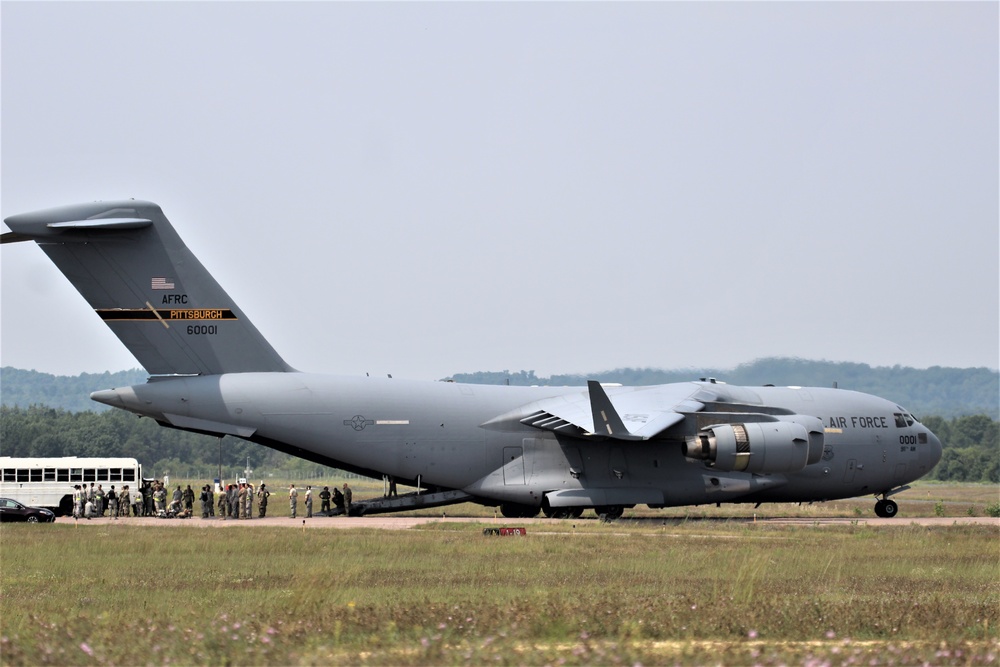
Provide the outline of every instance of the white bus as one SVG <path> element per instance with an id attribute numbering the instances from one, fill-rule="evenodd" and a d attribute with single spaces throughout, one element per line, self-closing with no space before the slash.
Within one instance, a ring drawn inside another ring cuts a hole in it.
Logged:
<path id="1" fill-rule="evenodd" d="M 140 489 L 142 477 L 140 464 L 133 458 L 90 458 L 70 457 L 48 458 L 26 458 L 0 457 L 0 497 L 10 498 L 29 506 L 49 508 L 58 515 L 67 515 L 72 513 L 73 486 L 77 484 L 101 484 L 106 492 L 113 484 L 118 490 L 125 484 L 132 490 Z"/>

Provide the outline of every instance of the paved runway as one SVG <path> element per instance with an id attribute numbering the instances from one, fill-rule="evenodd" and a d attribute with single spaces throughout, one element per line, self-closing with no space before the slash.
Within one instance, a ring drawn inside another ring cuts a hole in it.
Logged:
<path id="1" fill-rule="evenodd" d="M 168 527 L 175 526 L 192 526 L 208 528 L 253 527 L 261 526 L 309 529 L 331 529 L 374 528 L 392 530 L 402 530 L 429 523 L 482 523 L 491 526 L 506 526 L 552 525 L 558 521 L 588 524 L 597 523 L 597 518 L 584 518 L 572 520 L 556 520 L 543 518 L 525 519 L 496 519 L 481 517 L 432 517 L 416 516 L 320 517 L 305 519 L 300 516 L 295 519 L 284 516 L 275 516 L 262 519 L 240 520 L 203 519 L 196 517 L 189 519 L 164 519 L 144 517 L 113 520 L 108 517 L 75 521 L 80 526 L 135 525 Z M 765 525 L 825 526 L 848 525 L 879 526 L 909 526 L 990 525 L 1000 528 L 1000 518 L 984 517 L 899 517 L 892 518 L 801 518 L 797 517 L 745 518 L 708 518 L 644 517 L 630 519 L 626 517 L 615 523 L 623 525 L 666 526 L 679 524 L 754 523 Z M 59 517 L 56 522 L 63 524 L 75 522 L 72 517 Z"/>

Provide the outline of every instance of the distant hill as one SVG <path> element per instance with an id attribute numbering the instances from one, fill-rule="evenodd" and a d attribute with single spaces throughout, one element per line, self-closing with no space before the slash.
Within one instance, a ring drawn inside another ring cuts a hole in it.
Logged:
<path id="1" fill-rule="evenodd" d="M 27 407 L 34 405 L 43 405 L 75 412 L 87 411 L 102 412 L 112 408 L 89 400 L 89 394 L 95 391 L 145 383 L 149 375 L 144 370 L 135 369 L 113 373 L 108 372 L 97 374 L 86 373 L 76 376 L 60 376 L 3 366 L 0 370 L 0 399 L 1 405 Z"/>
<path id="2" fill-rule="evenodd" d="M 532 371 L 503 371 L 456 374 L 446 379 L 475 384 L 545 385 L 552 386 L 584 386 L 589 379 L 632 385 L 646 385 L 695 380 L 702 377 L 713 377 L 733 384 L 748 385 L 765 385 L 833 386 L 870 393 L 895 401 L 920 416 L 935 415 L 946 419 L 969 415 L 986 415 L 995 420 L 1000 419 L 1000 372 L 985 368 L 944 368 L 874 367 L 858 363 L 840 363 L 784 358 L 768 358 L 741 365 L 733 369 L 703 369 L 669 370 L 627 368 L 588 374 L 539 377 Z M 110 408 L 89 400 L 89 393 L 98 390 L 145 383 L 148 374 L 140 369 L 110 373 L 59 376 L 4 366 L 0 371 L 0 402 L 5 406 L 44 405 L 73 412 L 88 411 L 101 412 Z"/>
<path id="3" fill-rule="evenodd" d="M 859 363 L 812 361 L 790 358 L 765 358 L 741 365 L 733 369 L 702 369 L 668 370 L 627 368 L 582 375 L 554 375 L 550 377 L 537 377 L 533 371 L 502 371 L 455 374 L 449 379 L 463 383 L 565 386 L 583 386 L 590 379 L 627 385 L 647 385 L 689 381 L 709 376 L 733 384 L 752 386 L 770 384 L 781 386 L 833 386 L 877 395 L 894 401 L 918 415 L 934 415 L 946 418 L 977 414 L 988 415 L 994 420 L 1000 419 L 1000 372 L 985 368 L 953 368 L 935 367 L 924 369 L 897 366 L 889 367 L 874 367 Z"/>

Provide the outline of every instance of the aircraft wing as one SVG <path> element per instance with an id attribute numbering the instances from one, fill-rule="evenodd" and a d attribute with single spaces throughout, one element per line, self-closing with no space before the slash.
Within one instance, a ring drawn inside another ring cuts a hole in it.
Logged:
<path id="1" fill-rule="evenodd" d="M 704 404 L 694 398 L 701 389 L 696 385 L 684 383 L 646 387 L 611 388 L 611 396 L 599 382 L 590 381 L 586 392 L 554 397 L 532 404 L 530 414 L 519 421 L 524 424 L 541 429 L 578 437 L 592 437 L 597 436 L 615 439 L 638 441 L 649 439 L 684 420 L 686 414 L 703 410 Z"/>

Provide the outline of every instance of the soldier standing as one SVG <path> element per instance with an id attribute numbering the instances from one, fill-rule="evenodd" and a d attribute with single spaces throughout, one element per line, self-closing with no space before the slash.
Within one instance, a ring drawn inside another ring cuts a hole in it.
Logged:
<path id="1" fill-rule="evenodd" d="M 118 500 L 114 485 L 111 486 L 106 496 L 109 514 L 109 515 L 113 520 L 117 520 L 118 516 Z"/>
<path id="2" fill-rule="evenodd" d="M 95 512 L 98 517 L 103 517 L 105 509 L 105 501 L 106 495 L 100 483 L 98 485 L 94 495 Z"/>
<path id="3" fill-rule="evenodd" d="M 208 508 L 212 505 L 207 486 L 203 486 L 199 497 L 201 508 L 201 512 L 203 520 L 208 518 Z"/>
<path id="4" fill-rule="evenodd" d="M 307 514 L 307 518 L 312 518 L 312 509 L 313 503 L 311 485 L 308 485 L 305 494 L 305 503 Z"/>
<path id="5" fill-rule="evenodd" d="M 345 515 L 350 516 L 351 507 L 352 501 L 352 491 L 346 482 L 345 482 L 343 486 L 343 491 L 345 507 Z"/>
<path id="6" fill-rule="evenodd" d="M 166 491 L 162 484 L 157 486 L 153 493 L 156 515 L 162 515 L 165 511 Z"/>
<path id="7" fill-rule="evenodd" d="M 252 519 L 254 492 L 253 485 L 248 482 L 246 485 L 245 510 L 245 515 L 246 519 Z"/>
<path id="8" fill-rule="evenodd" d="M 295 487 L 292 483 L 289 490 L 290 514 L 291 518 L 296 518 L 297 508 L 297 499 L 298 493 Z"/>
<path id="9" fill-rule="evenodd" d="M 248 518 L 246 515 L 246 500 L 247 490 L 245 484 L 240 483 L 237 497 L 238 509 L 238 518 L 243 519 Z"/>
<path id="10" fill-rule="evenodd" d="M 259 518 L 265 518 L 268 500 L 269 492 L 266 488 L 266 484 L 262 483 L 257 495 L 258 495 Z"/>
<path id="11" fill-rule="evenodd" d="M 124 515 L 125 518 L 128 518 L 130 509 L 130 499 L 129 488 L 127 485 L 123 487 L 118 495 L 119 507 L 118 514 L 119 516 Z"/>
<path id="12" fill-rule="evenodd" d="M 77 519 L 81 518 L 83 511 L 83 500 L 84 494 L 79 484 L 74 485 L 73 502 L 73 517 Z"/>
<path id="13" fill-rule="evenodd" d="M 193 513 L 193 505 L 195 498 L 193 490 L 189 483 L 182 494 L 182 495 L 185 508 L 190 512 Z"/>
<path id="14" fill-rule="evenodd" d="M 321 500 L 321 512 L 328 514 L 330 513 L 330 501 L 331 495 L 328 486 L 324 486 L 322 491 L 318 494 Z"/>
<path id="15" fill-rule="evenodd" d="M 334 506 L 343 512 L 344 508 L 344 497 L 340 490 L 336 487 L 333 488 L 332 497 Z"/>
<path id="16" fill-rule="evenodd" d="M 218 499 L 218 508 L 220 517 L 225 520 L 228 516 L 228 501 L 227 488 L 222 487 Z"/>

